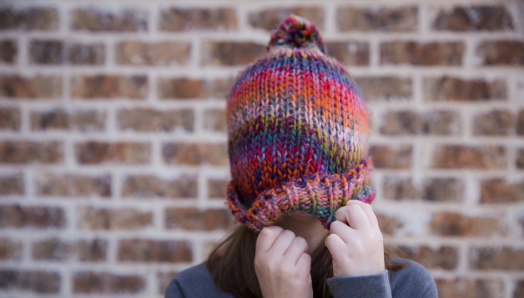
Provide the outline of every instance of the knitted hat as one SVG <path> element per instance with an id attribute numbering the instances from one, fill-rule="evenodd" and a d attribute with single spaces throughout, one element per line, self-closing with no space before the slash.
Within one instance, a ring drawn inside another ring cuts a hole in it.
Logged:
<path id="1" fill-rule="evenodd" d="M 235 218 L 235 222 L 240 222 L 258 233 L 263 227 L 272 225 L 285 215 L 301 211 L 318 218 L 327 230 L 335 219 L 335 211 L 346 204 L 348 200 L 357 199 L 370 204 L 376 195 L 372 181 L 373 165 L 368 153 L 368 118 L 370 114 L 365 105 L 365 100 L 348 73 L 337 60 L 327 55 L 326 46 L 314 24 L 304 18 L 291 14 L 272 31 L 266 54 L 248 65 L 237 77 L 227 97 L 228 148 L 232 178 L 227 187 L 227 204 Z"/>

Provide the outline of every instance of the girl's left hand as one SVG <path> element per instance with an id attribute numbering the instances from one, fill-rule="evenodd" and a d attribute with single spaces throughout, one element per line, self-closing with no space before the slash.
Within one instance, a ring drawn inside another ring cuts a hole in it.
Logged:
<path id="1" fill-rule="evenodd" d="M 369 204 L 356 200 L 349 200 L 344 207 L 339 208 L 335 213 L 336 220 L 330 224 L 330 234 L 325 240 L 325 245 L 332 254 L 334 277 L 345 276 L 356 276 L 376 274 L 385 270 L 384 252 L 383 237 L 379 227 L 377 218 Z"/>

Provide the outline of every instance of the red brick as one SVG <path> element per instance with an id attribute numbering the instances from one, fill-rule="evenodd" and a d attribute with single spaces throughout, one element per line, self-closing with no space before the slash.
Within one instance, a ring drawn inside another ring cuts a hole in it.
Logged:
<path id="1" fill-rule="evenodd" d="M 451 246 L 441 246 L 437 248 L 424 245 L 419 246 L 409 245 L 401 245 L 399 247 L 405 257 L 409 259 L 413 260 L 421 264 L 426 268 L 431 269 L 436 269 L 438 268 L 448 270 L 452 270 L 458 267 L 459 251 L 457 247 Z"/>
<path id="2" fill-rule="evenodd" d="M 456 135 L 460 133 L 462 129 L 461 125 L 460 116 L 457 112 L 444 110 L 440 111 L 437 110 L 425 112 L 420 112 L 405 110 L 400 111 L 389 111 L 382 117 L 383 121 L 379 131 L 383 134 L 388 135 Z"/>
<path id="3" fill-rule="evenodd" d="M 39 163 L 42 164 L 55 164 L 62 163 L 63 159 L 63 148 L 62 144 L 58 142 L 48 141 L 43 142 L 25 141 L 22 140 L 14 141 L 5 140 L 0 142 L 0 163 L 13 164 Z"/>
<path id="4" fill-rule="evenodd" d="M 59 17 L 57 9 L 49 7 L 30 7 L 28 6 L 23 8 L 18 8 L 6 7 L 0 8 L 0 31 L 7 30 L 33 30 L 50 31 L 58 29 Z"/>
<path id="5" fill-rule="evenodd" d="M 10 175 L 4 175 L 0 176 L 0 195 L 22 195 L 25 193 L 24 189 L 25 185 L 23 177 L 21 174 L 14 174 Z"/>
<path id="6" fill-rule="evenodd" d="M 8 64 L 12 64 L 16 62 L 18 56 L 17 52 L 18 48 L 16 41 L 12 40 L 4 40 L 0 41 L 0 64 L 4 63 Z"/>
<path id="7" fill-rule="evenodd" d="M 128 176 L 125 180 L 122 192 L 123 197 L 128 197 L 145 198 L 149 197 L 176 198 L 187 198 L 194 199 L 197 195 L 197 178 L 194 176 L 183 176 L 173 179 L 165 179 L 158 177 L 147 175 L 139 175 L 137 176 Z"/>
<path id="8" fill-rule="evenodd" d="M 159 18 L 159 29 L 162 31 L 171 31 L 178 32 L 196 30 L 234 30 L 238 29 L 236 11 L 232 8 L 201 8 L 179 7 L 172 7 L 172 8 L 161 10 Z"/>
<path id="9" fill-rule="evenodd" d="M 36 187 L 37 195 L 42 196 L 80 197 L 111 197 L 111 179 L 110 175 L 89 176 L 74 174 L 63 174 L 43 173 L 37 176 Z"/>
<path id="10" fill-rule="evenodd" d="M 73 287 L 73 292 L 77 294 L 133 294 L 145 291 L 147 282 L 144 277 L 136 275 L 130 275 L 114 274 L 106 272 L 93 272 L 83 271 L 83 272 L 74 272 L 72 281 Z"/>
<path id="11" fill-rule="evenodd" d="M 445 76 L 440 78 L 428 78 L 424 79 L 423 84 L 425 99 L 431 101 L 484 101 L 496 99 L 506 99 L 507 95 L 506 82 L 502 80 L 493 80 L 489 81 L 482 79 L 464 79 L 453 77 Z"/>
<path id="12" fill-rule="evenodd" d="M 488 247 L 471 247 L 468 252 L 469 258 L 469 268 L 481 270 L 496 270 L 519 271 L 523 271 L 524 265 L 524 249 L 508 247 L 494 246 Z"/>
<path id="13" fill-rule="evenodd" d="M 106 260 L 108 242 L 106 240 L 98 239 L 91 240 L 82 240 L 77 242 L 75 247 L 78 258 L 81 261 L 91 262 L 104 261 Z"/>
<path id="14" fill-rule="evenodd" d="M 412 145 L 372 145 L 369 150 L 369 154 L 372 158 L 375 167 L 379 169 L 382 168 L 405 169 L 411 168 L 412 162 Z"/>
<path id="15" fill-rule="evenodd" d="M 0 238 L 0 260 L 21 260 L 21 256 L 23 245 L 22 247 L 22 242 L 5 238 Z"/>
<path id="16" fill-rule="evenodd" d="M 221 41 L 217 41 L 215 42 L 205 42 L 202 46 L 202 64 L 208 66 L 231 66 L 246 65 L 258 58 L 266 53 L 265 45 L 257 43 L 251 42 Z"/>
<path id="17" fill-rule="evenodd" d="M 463 31 L 491 31 L 500 30 L 513 31 L 513 25 L 511 17 L 505 6 L 499 5 L 490 6 L 484 5 L 470 5 L 466 6 L 456 6 L 451 9 L 440 9 L 436 17 L 433 22 L 433 28 L 436 30 Z"/>
<path id="18" fill-rule="evenodd" d="M 153 222 L 153 213 L 150 211 L 142 211 L 130 208 L 117 208 L 113 209 L 107 208 L 81 207 L 77 210 L 79 214 L 78 219 L 78 228 L 85 230 L 136 230 L 147 227 L 152 226 Z"/>
<path id="19" fill-rule="evenodd" d="M 168 272 L 161 272 L 157 273 L 158 294 L 163 295 L 165 294 L 166 290 L 167 287 L 174 276 L 180 272 L 178 271 L 170 271 Z"/>
<path id="20" fill-rule="evenodd" d="M 203 165 L 208 164 L 212 166 L 224 166 L 229 165 L 229 159 L 227 147 L 227 144 L 217 143 L 164 143 L 162 153 L 164 162 L 168 164 L 185 165 Z"/>
<path id="21" fill-rule="evenodd" d="M 169 66 L 188 65 L 190 57 L 191 44 L 187 42 L 150 42 L 128 41 L 124 41 L 117 44 L 116 52 L 117 50 L 116 59 L 118 64 L 129 65 L 146 65 Z"/>
<path id="22" fill-rule="evenodd" d="M 473 123 L 473 135 L 488 135 L 492 136 L 503 135 L 507 135 L 511 134 L 514 130 L 517 120 L 515 116 L 512 112 L 503 110 L 493 110 L 488 112 L 478 114 L 474 116 Z"/>
<path id="23" fill-rule="evenodd" d="M 50 110 L 34 112 L 30 114 L 31 130 L 67 130 L 90 131 L 101 131 L 105 129 L 106 114 L 105 112 L 101 112 L 94 110 L 78 110 L 76 111 L 66 110 L 59 108 Z"/>
<path id="24" fill-rule="evenodd" d="M 42 75 L 30 76 L 8 75 L 0 75 L 0 97 L 15 98 L 60 98 L 62 94 L 62 79 L 58 76 L 46 76 Z"/>
<path id="25" fill-rule="evenodd" d="M 524 109 L 521 109 L 518 113 L 516 117 L 516 133 L 519 135 L 524 135 Z"/>
<path id="26" fill-rule="evenodd" d="M 67 259 L 73 252 L 73 248 L 71 243 L 57 238 L 48 238 L 50 239 L 41 240 L 33 243 L 32 248 L 32 258 L 36 260 L 55 260 L 53 261 L 63 260 Z"/>
<path id="27" fill-rule="evenodd" d="M 365 42 L 349 41 L 341 41 L 337 42 L 326 42 L 329 56 L 336 58 L 340 62 L 345 65 L 364 66 L 369 65 L 370 61 L 370 54 L 369 43 Z"/>
<path id="28" fill-rule="evenodd" d="M 31 41 L 29 45 L 29 53 L 31 62 L 37 64 L 62 64 L 65 59 L 65 51 L 63 42 L 58 40 L 46 40 L 44 41 L 38 40 L 34 41 Z"/>
<path id="29" fill-rule="evenodd" d="M 104 64 L 105 60 L 106 52 L 104 45 L 99 43 L 93 44 L 72 43 L 67 45 L 67 60 L 69 64 L 76 65 L 99 65 Z"/>
<path id="30" fill-rule="evenodd" d="M 22 228 L 26 227 L 35 228 L 62 228 L 66 225 L 65 213 L 62 208 L 54 207 L 32 206 L 8 205 L 2 205 L 0 208 L 0 228 L 12 227 L 15 228 Z"/>
<path id="31" fill-rule="evenodd" d="M 138 131 L 174 131 L 179 129 L 183 129 L 187 132 L 192 132 L 194 129 L 194 113 L 192 109 L 168 110 L 156 110 L 148 108 L 137 108 L 135 109 L 123 109 L 118 112 L 118 121 L 120 129 L 126 130 L 128 129 Z"/>
<path id="32" fill-rule="evenodd" d="M 118 32 L 142 32 L 148 30 L 148 11 L 140 8 L 121 8 L 113 10 L 102 8 L 87 7 L 75 9 L 71 14 L 71 28 L 74 30 L 83 30 L 97 32 L 101 31 Z"/>
<path id="33" fill-rule="evenodd" d="M 401 99 L 410 100 L 412 99 L 412 79 L 385 76 L 379 77 L 356 77 L 355 80 L 358 86 L 363 90 L 364 96 L 368 102 L 373 102 L 385 100 L 397 100 Z"/>
<path id="34" fill-rule="evenodd" d="M 312 22 L 321 31 L 323 30 L 324 16 L 324 9 L 317 6 L 298 6 L 294 7 L 282 7 L 270 9 L 265 9 L 258 11 L 251 11 L 248 15 L 248 23 L 253 27 L 263 29 L 267 31 L 273 30 L 280 22 L 291 14 L 294 14 L 305 18 Z"/>
<path id="35" fill-rule="evenodd" d="M 439 295 L 439 298 L 453 298 L 457 297 L 466 298 L 501 298 L 505 291 L 503 282 L 499 280 L 476 280 L 457 278 L 453 280 L 435 279 Z"/>
<path id="36" fill-rule="evenodd" d="M 449 169 L 503 169 L 507 167 L 508 161 L 506 148 L 502 146 L 485 145 L 481 146 L 453 145 L 442 145 L 434 148 L 434 151 L 432 159 L 432 168 Z"/>
<path id="37" fill-rule="evenodd" d="M 196 208 L 182 208 L 178 207 L 176 208 L 168 208 L 165 212 L 165 222 L 166 228 L 171 229 L 194 230 L 205 230 L 209 231 L 216 230 L 226 230 L 233 225 L 233 217 L 230 211 L 225 209 L 210 209 L 200 210 Z"/>
<path id="38" fill-rule="evenodd" d="M 438 212 L 433 215 L 430 224 L 430 228 L 433 234 L 444 236 L 470 236 L 479 237 L 500 236 L 504 236 L 506 233 L 504 225 L 501 221 L 502 216 L 498 217 L 478 216 L 469 216 L 455 212 Z"/>
<path id="39" fill-rule="evenodd" d="M 464 197 L 465 188 L 464 184 L 461 179 L 449 178 L 427 178 L 424 182 L 424 188 L 422 196 L 422 200 L 433 202 L 462 202 Z"/>
<path id="40" fill-rule="evenodd" d="M 204 111 L 204 121 L 203 125 L 204 129 L 213 131 L 226 132 L 227 132 L 227 130 L 226 111 L 222 109 L 210 109 Z"/>
<path id="41" fill-rule="evenodd" d="M 30 63 L 49 65 L 74 64 L 80 65 L 81 64 L 103 64 L 105 59 L 105 52 L 103 44 L 65 43 L 59 40 L 32 40 L 29 46 Z"/>
<path id="42" fill-rule="evenodd" d="M 90 99 L 97 98 L 118 98 L 141 99 L 145 98 L 147 95 L 147 90 L 148 80 L 146 76 L 140 75 L 128 76 L 130 77 L 115 75 L 97 75 L 93 76 L 76 76 L 72 78 L 72 96 L 75 97 Z"/>
<path id="43" fill-rule="evenodd" d="M 147 143 L 129 142 L 121 142 L 115 143 L 90 141 L 76 144 L 75 147 L 76 159 L 79 164 L 99 164 L 106 163 L 127 164 L 131 165 L 138 164 L 145 164 L 150 162 L 151 149 L 151 145 Z"/>
<path id="44" fill-rule="evenodd" d="M 48 271 L 33 271 L 10 269 L 0 269 L 0 289 L 5 290 L 12 290 L 27 291 L 45 294 L 58 293 L 60 289 L 61 277 L 59 273 Z"/>
<path id="45" fill-rule="evenodd" d="M 524 296 L 524 280 L 518 280 L 516 283 L 516 285 L 513 292 L 513 298 L 517 298 L 522 297 Z"/>
<path id="46" fill-rule="evenodd" d="M 201 79 L 181 78 L 167 78 L 159 80 L 158 88 L 159 98 L 166 99 L 178 99 L 201 98 L 220 98 L 225 100 L 225 97 L 228 91 L 232 87 L 233 81 L 231 78 L 225 79 L 219 79 L 213 80 L 209 79 L 205 80 Z"/>
<path id="47" fill-rule="evenodd" d="M 338 29 L 341 31 L 384 31 L 399 32 L 416 31 L 418 26 L 418 9 L 414 6 L 404 6 L 402 7 L 387 8 L 385 7 L 338 7 L 336 14 Z"/>
<path id="48" fill-rule="evenodd" d="M 383 181 L 383 188 L 384 192 L 383 196 L 388 199 L 401 200 L 420 200 L 421 196 L 421 192 L 419 188 L 414 184 L 411 178 L 402 178 L 395 176 L 386 176 Z"/>
<path id="49" fill-rule="evenodd" d="M 381 231 L 383 235 L 392 236 L 394 236 L 398 230 L 404 227 L 404 223 L 398 217 L 378 212 L 375 211 L 379 225 Z"/>
<path id="50" fill-rule="evenodd" d="M 436 65 L 451 66 L 457 66 L 462 64 L 462 58 L 465 48 L 464 43 L 460 42 L 426 42 L 404 41 L 393 41 L 380 44 L 380 63 L 383 65 L 391 64 L 395 65 L 400 64 L 406 64 L 426 66 Z"/>
<path id="51" fill-rule="evenodd" d="M 125 240 L 120 240 L 118 244 L 118 261 L 145 262 L 165 262 L 169 263 L 192 262 L 193 258 L 192 245 L 190 242 L 183 240 L 173 241 L 134 239 L 129 239 Z"/>
<path id="52" fill-rule="evenodd" d="M 522 148 L 518 148 L 517 151 L 517 156 L 515 164 L 518 169 L 524 169 L 524 149 Z"/>
<path id="53" fill-rule="evenodd" d="M 106 260 L 107 245 L 107 241 L 99 239 L 89 240 L 81 240 L 76 242 L 63 240 L 56 238 L 49 238 L 35 242 L 32 247 L 32 258 L 36 260 L 64 261 L 71 259 L 74 255 L 81 261 L 86 261 L 93 262 Z"/>
<path id="54" fill-rule="evenodd" d="M 208 197 L 212 198 L 223 199 L 227 197 L 227 185 L 230 180 L 231 179 L 209 179 L 208 182 Z"/>
<path id="55" fill-rule="evenodd" d="M 0 130 L 15 130 L 15 131 L 19 130 L 21 120 L 20 111 L 18 108 L 4 107 L 0 107 Z"/>
<path id="56" fill-rule="evenodd" d="M 507 203 L 520 202 L 524 202 L 524 182 L 510 182 L 503 179 L 487 179 L 480 182 L 480 203 L 493 204 Z"/>
<path id="57" fill-rule="evenodd" d="M 504 40 L 500 41 L 486 41 L 480 44 L 477 48 L 477 53 L 482 60 L 482 65 L 496 65 L 519 66 L 524 66 L 524 42 L 520 41 Z"/>

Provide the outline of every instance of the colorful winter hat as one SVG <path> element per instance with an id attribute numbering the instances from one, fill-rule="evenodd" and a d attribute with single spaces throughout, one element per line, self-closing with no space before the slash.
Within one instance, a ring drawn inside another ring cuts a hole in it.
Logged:
<path id="1" fill-rule="evenodd" d="M 227 187 L 227 203 L 236 221 L 244 224 L 256 232 L 275 223 L 286 214 L 302 211 L 318 218 L 327 230 L 335 219 L 335 211 L 346 204 L 348 200 L 357 199 L 370 204 L 376 195 L 372 180 L 373 165 L 368 153 L 368 136 L 371 131 L 368 125 L 369 112 L 365 105 L 365 100 L 348 73 L 336 59 L 328 56 L 325 44 L 314 24 L 304 18 L 291 14 L 272 31 L 266 54 L 248 65 L 237 77 L 227 97 L 228 148 L 232 178 Z"/>

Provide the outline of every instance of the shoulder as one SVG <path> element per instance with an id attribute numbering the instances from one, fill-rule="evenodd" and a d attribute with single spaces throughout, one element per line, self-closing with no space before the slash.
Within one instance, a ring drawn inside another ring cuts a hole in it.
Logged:
<path id="1" fill-rule="evenodd" d="M 426 297 L 430 298 L 437 297 L 437 290 L 435 282 L 428 270 L 420 264 L 412 260 L 400 258 L 392 258 L 392 263 L 407 263 L 402 269 L 393 272 L 389 278 L 392 291 L 393 297 Z"/>
<path id="2" fill-rule="evenodd" d="M 186 269 L 176 274 L 169 283 L 166 289 L 165 298 L 197 297 L 225 297 L 229 298 L 234 296 L 229 293 L 223 291 L 215 284 L 211 274 L 208 270 L 205 262 L 199 264 Z"/>

